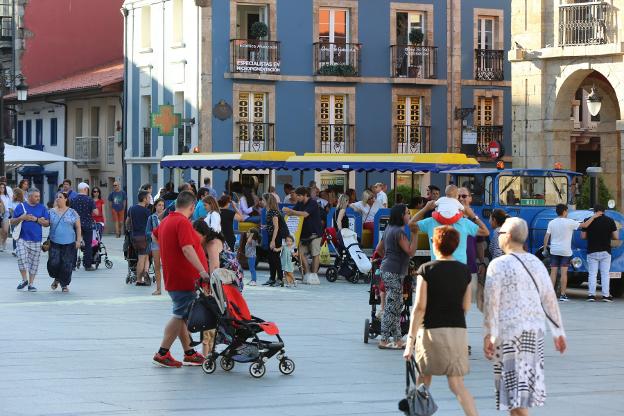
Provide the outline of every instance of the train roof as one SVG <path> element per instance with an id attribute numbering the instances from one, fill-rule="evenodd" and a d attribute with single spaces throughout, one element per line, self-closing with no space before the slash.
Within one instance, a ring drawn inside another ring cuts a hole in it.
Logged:
<path id="1" fill-rule="evenodd" d="M 486 175 L 491 174 L 502 175 L 500 174 L 519 176 L 545 176 L 549 173 L 571 176 L 581 176 L 582 174 L 574 171 L 550 169 L 541 169 L 529 168 L 531 169 L 519 168 L 500 169 L 492 168 L 469 168 L 467 169 L 462 169 L 442 171 L 441 173 L 459 175 Z"/>

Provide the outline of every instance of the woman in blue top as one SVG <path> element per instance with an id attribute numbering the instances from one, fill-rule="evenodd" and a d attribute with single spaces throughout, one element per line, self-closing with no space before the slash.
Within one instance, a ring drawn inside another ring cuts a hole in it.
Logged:
<path id="1" fill-rule="evenodd" d="M 159 226 L 165 209 L 165 200 L 160 198 L 154 202 L 152 213 L 148 219 L 146 230 L 146 235 L 148 247 L 148 251 L 151 252 L 154 264 L 154 271 L 156 279 L 156 290 L 151 294 L 156 296 L 161 295 L 162 285 L 160 249 L 158 243 L 152 239 L 152 231 Z"/>
<path id="2" fill-rule="evenodd" d="M 64 191 L 57 194 L 55 206 L 50 212 L 50 247 L 47 265 L 48 273 L 54 280 L 51 286 L 52 290 L 58 289 L 59 283 L 63 292 L 69 292 L 68 287 L 71 281 L 71 277 L 76 260 L 76 255 L 82 241 L 82 237 L 80 219 L 78 213 L 68 206 L 70 202 L 68 196 Z"/>

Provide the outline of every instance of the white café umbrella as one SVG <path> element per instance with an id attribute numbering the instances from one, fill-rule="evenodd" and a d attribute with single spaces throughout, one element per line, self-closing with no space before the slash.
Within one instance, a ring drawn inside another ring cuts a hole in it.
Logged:
<path id="1" fill-rule="evenodd" d="M 31 149 L 24 147 L 5 144 L 5 164 L 7 168 L 15 168 L 26 165 L 44 165 L 57 162 L 73 162 L 74 159 L 48 152 Z"/>

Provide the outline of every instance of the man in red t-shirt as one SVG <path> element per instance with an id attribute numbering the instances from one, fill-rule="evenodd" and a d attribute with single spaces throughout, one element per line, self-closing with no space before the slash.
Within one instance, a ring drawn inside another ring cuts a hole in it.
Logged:
<path id="1" fill-rule="evenodd" d="M 201 365 L 204 359 L 202 355 L 196 352 L 190 345 L 190 338 L 185 321 L 187 317 L 189 304 L 196 298 L 195 286 L 198 279 L 203 278 L 209 279 L 207 260 L 202 247 L 199 236 L 193 228 L 189 219 L 194 211 L 196 200 L 194 194 L 189 191 L 183 191 L 177 197 L 175 204 L 175 211 L 170 213 L 153 232 L 153 239 L 157 240 L 160 248 L 165 287 L 171 297 L 173 305 L 173 316 L 165 328 L 164 335 L 159 351 L 155 354 L 153 359 L 154 363 L 166 367 L 181 367 L 183 363 L 173 358 L 169 350 L 175 339 L 179 338 L 184 350 L 184 362 L 193 365 Z"/>

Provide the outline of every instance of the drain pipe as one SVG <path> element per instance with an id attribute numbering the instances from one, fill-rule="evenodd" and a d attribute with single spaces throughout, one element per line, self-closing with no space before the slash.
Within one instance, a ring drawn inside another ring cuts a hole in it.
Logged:
<path id="1" fill-rule="evenodd" d="M 451 102 L 451 109 L 450 116 L 451 128 L 450 149 L 451 153 L 455 151 L 455 120 L 454 115 L 455 103 L 454 90 L 455 92 L 454 83 L 454 31 L 450 29 L 450 49 L 448 46 L 447 49 L 451 51 L 450 53 L 450 80 L 446 80 L 450 82 Z M 450 0 L 450 25 L 452 29 L 454 20 L 454 0 Z M 447 141 L 447 150 L 448 148 L 448 139 Z"/>

